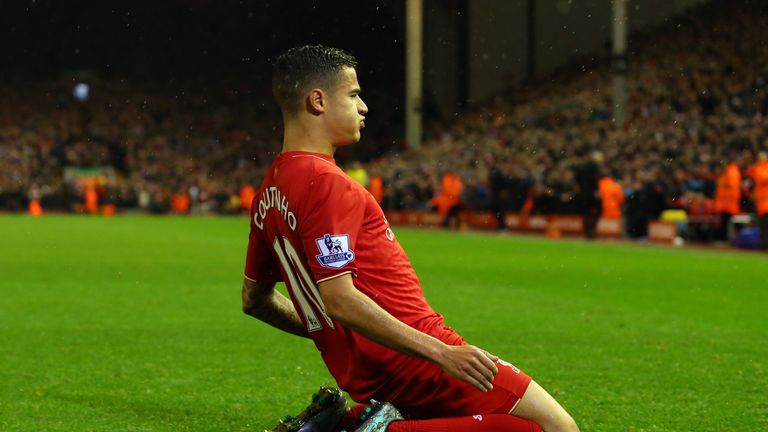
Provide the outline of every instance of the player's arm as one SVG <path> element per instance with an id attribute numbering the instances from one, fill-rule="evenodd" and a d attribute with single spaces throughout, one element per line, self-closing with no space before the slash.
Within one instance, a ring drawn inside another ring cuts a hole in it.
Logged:
<path id="1" fill-rule="evenodd" d="M 319 289 L 327 314 L 347 327 L 374 341 L 397 351 L 433 362 L 443 369 L 448 374 L 471 384 L 482 391 L 489 391 L 492 387 L 492 382 L 497 371 L 495 362 L 498 358 L 472 345 L 456 346 L 448 345 L 437 339 L 405 324 L 394 317 L 367 296 L 355 288 L 351 275 L 347 274 L 319 283 Z"/>
<path id="2" fill-rule="evenodd" d="M 275 282 L 261 283 L 244 278 L 242 290 L 242 301 L 244 313 L 254 317 L 276 328 L 295 335 L 309 338 L 306 328 L 300 319 L 291 301 L 275 289 Z"/>

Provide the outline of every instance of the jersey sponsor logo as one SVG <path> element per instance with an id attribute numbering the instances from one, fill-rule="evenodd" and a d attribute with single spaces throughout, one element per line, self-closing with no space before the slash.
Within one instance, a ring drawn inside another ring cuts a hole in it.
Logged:
<path id="1" fill-rule="evenodd" d="M 481 415 L 473 415 L 472 418 L 478 421 L 483 421 L 483 416 Z"/>
<path id="2" fill-rule="evenodd" d="M 321 266 L 332 268 L 341 268 L 354 260 L 354 252 L 349 249 L 349 238 L 348 234 L 336 235 L 325 234 L 324 236 L 315 240 L 320 253 L 316 257 Z"/>

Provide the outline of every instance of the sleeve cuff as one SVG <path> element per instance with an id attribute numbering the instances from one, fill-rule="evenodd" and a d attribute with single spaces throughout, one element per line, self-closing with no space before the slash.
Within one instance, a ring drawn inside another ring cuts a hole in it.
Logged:
<path id="1" fill-rule="evenodd" d="M 323 282 L 337 278 L 346 274 L 352 274 L 353 278 L 354 277 L 356 276 L 352 270 L 348 270 L 317 280 L 316 282 L 318 285 Z"/>

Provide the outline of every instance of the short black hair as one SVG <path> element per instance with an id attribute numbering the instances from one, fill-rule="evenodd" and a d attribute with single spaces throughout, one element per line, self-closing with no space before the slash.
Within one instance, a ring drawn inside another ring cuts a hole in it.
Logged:
<path id="1" fill-rule="evenodd" d="M 356 68 L 357 62 L 354 56 L 340 49 L 318 45 L 306 45 L 290 49 L 278 57 L 273 64 L 272 88 L 274 97 L 285 114 L 295 114 L 301 107 L 304 95 L 310 86 L 326 86 L 332 83 L 344 67 Z"/>

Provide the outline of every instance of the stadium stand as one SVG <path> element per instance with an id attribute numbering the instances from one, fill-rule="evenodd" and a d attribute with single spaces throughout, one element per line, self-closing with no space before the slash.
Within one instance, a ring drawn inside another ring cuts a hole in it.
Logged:
<path id="1" fill-rule="evenodd" d="M 522 88 L 515 94 L 497 98 L 435 131 L 419 151 L 381 158 L 370 165 L 373 172 L 380 173 L 388 186 L 384 208 L 403 210 L 423 210 L 445 171 L 458 173 L 465 181 L 465 204 L 474 209 L 502 209 L 520 213 L 527 199 L 533 200 L 532 213 L 582 214 L 580 199 L 585 184 L 578 178 L 598 150 L 603 155 L 598 163 L 601 176 L 610 176 L 623 187 L 627 234 L 633 237 L 647 237 L 648 222 L 659 219 L 665 209 L 683 209 L 692 216 L 691 236 L 704 241 L 715 235 L 707 226 L 721 224 L 716 199 L 717 179 L 732 162 L 745 174 L 753 165 L 757 154 L 768 146 L 768 92 L 768 49 L 753 29 L 766 27 L 766 5 L 720 2 L 688 11 L 686 15 L 664 25 L 633 36 L 628 78 L 629 99 L 627 120 L 621 128 L 614 125 L 611 114 L 611 78 L 608 59 L 581 59 L 538 83 Z M 750 179 L 747 175 L 740 191 L 740 211 L 754 210 Z"/>
<path id="2" fill-rule="evenodd" d="M 716 2 L 688 11 L 684 16 L 632 36 L 628 78 L 629 100 L 625 125 L 615 126 L 611 113 L 611 76 L 607 54 L 578 59 L 546 78 L 495 98 L 442 124 L 431 124 L 425 142 L 418 150 L 382 149 L 383 156 L 368 159 L 363 170 L 375 181 L 378 197 L 387 211 L 428 211 L 439 192 L 443 176 L 455 174 L 463 180 L 462 209 L 502 213 L 585 215 L 600 178 L 611 177 L 623 193 L 623 216 L 627 236 L 647 237 L 649 222 L 661 219 L 665 209 L 685 210 L 685 224 L 680 225 L 691 239 L 714 240 L 723 226 L 716 179 L 733 163 L 743 176 L 738 192 L 740 211 L 754 211 L 751 176 L 759 152 L 768 149 L 768 48 L 755 29 L 768 27 L 768 7 L 764 3 Z M 23 211 L 36 202 L 45 210 L 84 211 L 88 188 L 97 190 L 99 204 L 121 211 L 238 213 L 249 186 L 260 183 L 260 174 L 279 147 L 274 131 L 279 123 L 253 100 L 269 100 L 268 94 L 259 99 L 248 87 L 241 91 L 209 82 L 132 83 L 128 80 L 112 79 L 92 84 L 108 91 L 94 92 L 86 107 L 71 97 L 73 81 L 0 84 L 0 210 Z"/>
<path id="3" fill-rule="evenodd" d="M 136 208 L 154 212 L 171 211 L 172 196 L 183 194 L 190 198 L 190 210 L 205 212 L 240 212 L 239 196 L 241 187 L 258 182 L 260 169 L 272 156 L 267 149 L 279 148 L 279 143 L 270 141 L 274 126 L 264 121 L 261 110 L 240 94 L 229 92 L 225 88 L 197 93 L 189 89 L 210 87 L 210 83 L 156 86 L 138 85 L 123 81 L 97 83 L 99 88 L 109 90 L 96 93 L 87 107 L 73 100 L 69 92 L 72 83 L 29 84 L 27 88 L 7 87 L 0 89 L 4 102 L 0 114 L 0 168 L 5 174 L 0 180 L 0 205 L 2 209 L 19 210 L 25 208 L 28 199 L 35 196 L 46 209 L 76 211 L 83 201 L 87 183 L 96 181 L 100 202 L 112 204 L 123 210 Z M 208 100 L 210 94 L 219 94 L 220 100 Z"/>

